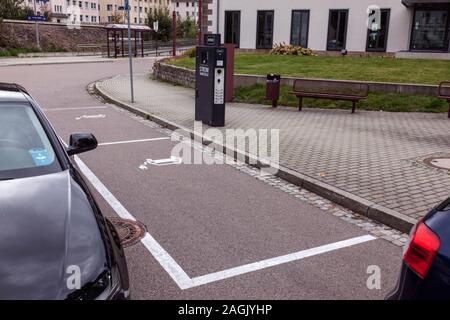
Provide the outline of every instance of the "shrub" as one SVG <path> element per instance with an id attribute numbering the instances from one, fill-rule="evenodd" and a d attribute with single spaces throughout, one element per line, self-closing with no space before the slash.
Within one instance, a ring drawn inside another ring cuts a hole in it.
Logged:
<path id="1" fill-rule="evenodd" d="M 195 58 L 196 56 L 196 47 L 194 47 L 189 49 L 184 52 L 183 52 L 182 56 L 184 57 Z"/>
<path id="2" fill-rule="evenodd" d="M 290 55 L 309 56 L 316 56 L 316 54 L 312 51 L 313 50 L 308 48 L 304 48 L 300 46 L 282 43 L 278 44 L 276 44 L 272 50 L 271 49 L 270 54 L 275 55 Z"/>

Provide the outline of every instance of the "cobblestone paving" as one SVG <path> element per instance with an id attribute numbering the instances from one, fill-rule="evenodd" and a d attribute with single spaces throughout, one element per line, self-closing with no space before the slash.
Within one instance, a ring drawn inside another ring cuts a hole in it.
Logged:
<path id="1" fill-rule="evenodd" d="M 450 195 L 450 175 L 448 171 L 431 170 L 424 166 L 418 165 L 416 160 L 437 154 L 450 153 L 450 122 L 444 114 L 372 112 L 360 111 L 353 115 L 347 110 L 334 110 L 306 109 L 301 113 L 292 108 L 281 107 L 275 110 L 267 106 L 229 103 L 226 112 L 227 128 L 247 129 L 251 128 L 280 129 L 280 164 L 293 170 L 310 176 L 346 191 L 416 219 L 420 218 L 432 207 Z M 144 74 L 135 77 L 135 106 L 141 109 L 190 129 L 193 129 L 194 97 L 194 90 L 150 80 Z M 109 95 L 121 101 L 130 103 L 129 77 L 124 75 L 100 82 L 98 87 Z"/>

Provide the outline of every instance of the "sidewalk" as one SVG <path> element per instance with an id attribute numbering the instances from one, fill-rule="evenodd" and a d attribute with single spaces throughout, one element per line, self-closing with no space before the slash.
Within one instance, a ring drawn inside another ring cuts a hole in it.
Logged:
<path id="1" fill-rule="evenodd" d="M 99 56 L 61 56 L 57 57 L 50 57 L 16 58 L 0 58 L 0 67 L 12 66 L 29 65 L 38 65 L 57 64 L 80 63 L 91 63 L 110 62 L 114 62 L 114 59 L 103 58 Z"/>
<path id="2" fill-rule="evenodd" d="M 435 155 L 450 157 L 450 121 L 441 114 L 372 112 L 360 111 L 353 115 L 347 110 L 334 110 L 306 109 L 300 113 L 294 108 L 280 107 L 274 110 L 267 106 L 246 104 L 228 103 L 226 113 L 226 128 L 249 128 L 280 129 L 280 164 L 285 170 L 280 176 L 294 180 L 292 176 L 297 176 L 302 186 L 327 197 L 351 209 L 377 219 L 386 224 L 405 229 L 423 216 L 435 205 L 450 196 L 450 172 L 427 167 L 421 162 L 425 158 Z M 140 75 L 135 78 L 135 106 L 151 115 L 192 130 L 194 122 L 194 90 L 150 80 L 145 75 Z M 129 95 L 129 76 L 123 75 L 96 83 L 100 93 L 120 103 L 131 105 Z"/>

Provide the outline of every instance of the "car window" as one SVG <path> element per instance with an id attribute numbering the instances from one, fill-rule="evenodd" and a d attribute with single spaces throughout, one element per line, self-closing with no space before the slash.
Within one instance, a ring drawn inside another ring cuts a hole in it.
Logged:
<path id="1" fill-rule="evenodd" d="M 0 180 L 20 178 L 45 174 L 61 171 L 61 167 L 58 161 L 53 148 L 40 122 L 31 106 L 26 103 L 0 103 Z"/>

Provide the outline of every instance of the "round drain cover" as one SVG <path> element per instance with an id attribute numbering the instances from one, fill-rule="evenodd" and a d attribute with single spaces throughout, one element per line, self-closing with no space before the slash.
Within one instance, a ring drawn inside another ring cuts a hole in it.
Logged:
<path id="1" fill-rule="evenodd" d="M 133 245 L 137 243 L 145 236 L 146 230 L 145 225 L 138 221 L 129 220 L 113 217 L 108 218 L 115 227 L 119 235 L 123 247 L 128 247 Z"/>
<path id="2" fill-rule="evenodd" d="M 429 158 L 424 161 L 427 165 L 434 167 L 439 169 L 450 170 L 450 158 L 440 158 L 436 157 L 434 158 Z"/>

